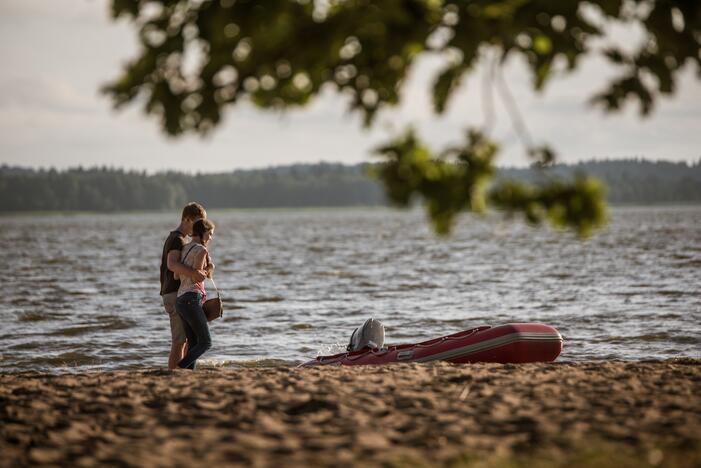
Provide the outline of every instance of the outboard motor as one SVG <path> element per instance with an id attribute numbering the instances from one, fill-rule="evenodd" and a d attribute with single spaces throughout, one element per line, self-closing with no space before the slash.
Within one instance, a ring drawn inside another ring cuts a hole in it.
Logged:
<path id="1" fill-rule="evenodd" d="M 347 351 L 356 351 L 366 347 L 373 348 L 380 348 L 384 345 L 385 333 L 384 326 L 380 321 L 373 318 L 366 320 L 363 325 L 355 329 L 350 339 L 350 341 L 347 347 Z"/>

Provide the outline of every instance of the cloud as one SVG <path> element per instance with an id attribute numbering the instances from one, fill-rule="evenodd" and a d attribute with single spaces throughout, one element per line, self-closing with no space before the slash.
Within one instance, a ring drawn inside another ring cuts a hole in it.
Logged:
<path id="1" fill-rule="evenodd" d="M 0 18 L 13 21 L 13 22 L 40 19 L 48 19 L 59 22 L 76 22 L 89 23 L 94 21 L 94 12 L 96 4 L 100 6 L 106 17 L 108 10 L 108 3 L 104 0 L 76 0 L 58 2 L 54 1 L 36 0 L 3 0 L 0 4 Z"/>
<path id="2" fill-rule="evenodd" d="M 25 76 L 21 77 L 0 79 L 0 88 L 10 91 L 0 94 L 0 112 L 6 112 L 10 110 L 39 111 L 66 113 L 90 113 L 99 110 L 98 104 L 93 96 L 86 96 L 80 92 L 69 83 L 61 80 L 32 76 Z"/>

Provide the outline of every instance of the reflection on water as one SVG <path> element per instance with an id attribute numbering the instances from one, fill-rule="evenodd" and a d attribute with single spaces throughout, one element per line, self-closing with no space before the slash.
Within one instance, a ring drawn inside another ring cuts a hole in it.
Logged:
<path id="1" fill-rule="evenodd" d="M 412 342 L 486 324 L 536 320 L 558 327 L 567 342 L 561 360 L 615 359 L 651 359 L 701 355 L 701 207 L 613 208 L 609 228 L 583 243 L 569 236 L 506 221 L 500 217 L 466 218 L 451 239 L 435 239 L 420 213 L 373 209 L 237 211 L 211 211 L 218 233 L 211 245 L 217 284 L 226 303 L 225 317 L 212 326 L 213 348 L 206 356 L 205 366 L 291 365 L 315 356 L 342 350 L 351 331 L 370 315 L 386 323 L 388 342 Z M 169 325 L 159 297 L 158 271 L 163 239 L 177 223 L 178 213 L 105 215 L 26 215 L 0 218 L 0 255 L 3 260 L 3 291 L 0 314 L 5 342 L 0 354 L 0 369 L 7 371 L 34 369 L 97 369 L 165 366 L 169 344 Z"/>

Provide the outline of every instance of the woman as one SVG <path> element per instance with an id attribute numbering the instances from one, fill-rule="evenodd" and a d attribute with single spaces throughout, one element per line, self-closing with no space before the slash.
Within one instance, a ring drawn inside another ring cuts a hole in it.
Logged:
<path id="1" fill-rule="evenodd" d="M 207 320 L 202 306 L 206 298 L 206 294 L 203 281 L 195 282 L 190 277 L 181 278 L 181 283 L 177 293 L 176 310 L 183 320 L 188 344 L 188 350 L 186 355 L 178 364 L 178 368 L 195 369 L 196 360 L 211 347 L 211 340 Z M 215 225 L 212 221 L 205 219 L 200 219 L 193 224 L 192 231 L 192 241 L 184 246 L 181 252 L 181 263 L 186 265 L 196 270 L 205 270 L 210 278 L 214 267 L 209 260 L 207 246 L 213 235 Z"/>

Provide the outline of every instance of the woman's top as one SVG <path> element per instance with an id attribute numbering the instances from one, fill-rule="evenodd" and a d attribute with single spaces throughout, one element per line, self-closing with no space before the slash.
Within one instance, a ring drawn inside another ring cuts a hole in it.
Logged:
<path id="1" fill-rule="evenodd" d="M 190 242 L 184 246 L 181 252 L 181 263 L 195 269 L 203 269 L 206 267 L 201 264 L 195 265 L 196 259 L 201 258 L 204 250 L 205 266 L 207 259 L 207 249 L 201 244 L 194 242 Z M 177 293 L 178 297 L 189 292 L 197 292 L 205 296 L 206 294 L 203 282 L 194 282 L 189 276 L 181 277 L 180 286 Z"/>

